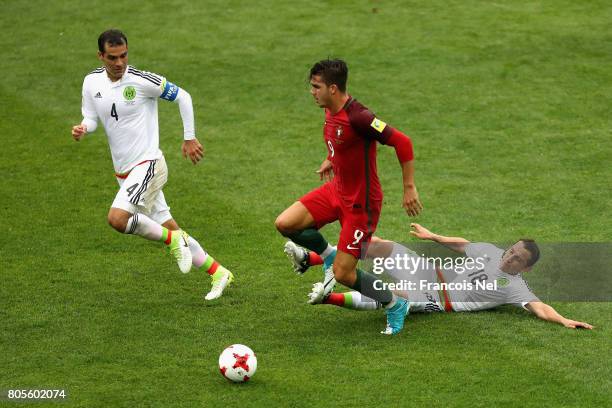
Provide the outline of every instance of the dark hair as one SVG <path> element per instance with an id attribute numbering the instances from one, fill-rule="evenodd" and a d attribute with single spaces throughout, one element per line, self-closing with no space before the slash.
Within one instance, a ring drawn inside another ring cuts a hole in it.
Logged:
<path id="1" fill-rule="evenodd" d="M 340 59 L 327 60 L 322 60 L 314 64 L 310 71 L 310 79 L 316 75 L 320 75 L 324 83 L 328 86 L 335 84 L 341 92 L 346 92 L 346 85 L 348 77 L 348 68 L 345 62 Z"/>
<path id="2" fill-rule="evenodd" d="M 98 38 L 98 48 L 101 53 L 105 52 L 105 44 L 109 43 L 108 44 L 112 46 L 116 46 L 125 44 L 127 47 L 128 43 L 127 37 L 120 30 L 116 29 L 109 29 L 101 34 Z"/>
<path id="3" fill-rule="evenodd" d="M 540 255 L 540 251 L 538 246 L 534 240 L 529 238 L 521 238 L 518 242 L 523 242 L 524 248 L 530 253 L 530 257 L 527 262 L 527 266 L 531 266 L 535 264 L 539 259 Z"/>

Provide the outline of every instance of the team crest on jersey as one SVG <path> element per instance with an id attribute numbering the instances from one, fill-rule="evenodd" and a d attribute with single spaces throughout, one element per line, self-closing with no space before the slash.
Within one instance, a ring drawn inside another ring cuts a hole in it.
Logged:
<path id="1" fill-rule="evenodd" d="M 128 87 L 124 88 L 123 94 L 124 98 L 128 101 L 133 101 L 136 95 L 136 89 L 132 86 L 126 86 Z"/>
<path id="2" fill-rule="evenodd" d="M 505 287 L 509 285 L 510 283 L 509 279 L 503 277 L 496 280 L 497 282 L 498 287 Z"/>
<path id="3" fill-rule="evenodd" d="M 371 123 L 371 127 L 373 128 L 380 133 L 382 133 L 386 126 L 386 123 L 376 118 L 374 118 L 374 119 Z"/>
<path id="4" fill-rule="evenodd" d="M 341 138 L 343 134 L 343 130 L 342 126 L 338 126 L 336 130 L 336 136 L 339 140 Z"/>
<path id="5" fill-rule="evenodd" d="M 342 137 L 344 133 L 343 127 L 341 126 L 337 126 L 335 129 L 335 135 L 334 142 L 339 145 L 343 143 Z"/>

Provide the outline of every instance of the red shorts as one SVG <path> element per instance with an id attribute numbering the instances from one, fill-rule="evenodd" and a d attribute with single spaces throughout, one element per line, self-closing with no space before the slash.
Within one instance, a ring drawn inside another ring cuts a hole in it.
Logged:
<path id="1" fill-rule="evenodd" d="M 317 230 L 325 225 L 338 220 L 341 225 L 340 237 L 337 245 L 337 249 L 350 254 L 359 259 L 362 255 L 362 248 L 366 248 L 377 226 L 383 201 L 370 201 L 369 212 L 364 208 L 355 208 L 342 202 L 332 183 L 328 182 L 306 194 L 298 200 L 307 208 L 314 219 Z"/>

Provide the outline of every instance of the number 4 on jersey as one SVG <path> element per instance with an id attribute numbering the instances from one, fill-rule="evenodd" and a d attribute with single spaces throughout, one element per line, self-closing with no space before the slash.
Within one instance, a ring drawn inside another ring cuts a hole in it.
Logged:
<path id="1" fill-rule="evenodd" d="M 114 102 L 111 108 L 111 111 L 110 116 L 113 117 L 118 121 L 118 115 L 116 109 L 115 103 Z"/>

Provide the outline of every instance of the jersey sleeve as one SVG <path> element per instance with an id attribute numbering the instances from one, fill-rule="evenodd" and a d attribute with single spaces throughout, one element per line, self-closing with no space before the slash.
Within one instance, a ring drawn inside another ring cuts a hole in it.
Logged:
<path id="1" fill-rule="evenodd" d="M 385 145 L 393 133 L 393 128 L 388 125 L 384 122 L 376 117 L 369 109 L 362 109 L 350 114 L 349 115 L 350 125 L 356 130 L 358 134 L 367 139 L 373 139 Z"/>
<path id="2" fill-rule="evenodd" d="M 142 88 L 145 96 L 153 98 L 158 98 L 178 103 L 181 116 L 184 128 L 184 140 L 190 140 L 195 139 L 195 134 L 194 117 L 192 101 L 190 94 L 173 83 L 169 81 L 164 77 L 156 74 L 144 71 L 140 71 L 133 69 L 131 73 L 141 78 Z"/>
<path id="3" fill-rule="evenodd" d="M 492 244 L 480 242 L 476 243 L 472 243 L 467 244 L 465 248 L 466 256 L 474 259 L 477 258 L 491 258 L 496 254 L 503 251 L 499 248 Z"/>
<path id="4" fill-rule="evenodd" d="M 160 98 L 169 101 L 175 101 L 179 93 L 180 89 L 177 85 L 169 81 L 165 79 L 162 81 Z"/>
<path id="5" fill-rule="evenodd" d="M 400 163 L 411 161 L 414 159 L 414 152 L 411 139 L 396 129 L 394 129 L 391 134 L 391 136 L 387 139 L 386 144 L 394 148 L 397 156 Z"/>
<path id="6" fill-rule="evenodd" d="M 91 94 L 89 91 L 87 77 L 84 81 L 82 91 L 82 113 L 83 119 L 81 123 L 86 125 L 88 134 L 95 131 L 97 127 L 97 113 L 95 109 L 95 105 Z"/>
<path id="7" fill-rule="evenodd" d="M 510 304 L 517 307 L 523 308 L 527 310 L 526 305 L 530 302 L 540 302 L 539 298 L 530 290 L 528 286 L 524 281 L 521 281 L 511 288 L 513 289 L 508 293 L 508 297 L 506 303 Z"/>
<path id="8" fill-rule="evenodd" d="M 173 101 L 177 98 L 179 91 L 179 87 L 162 76 L 154 73 L 143 71 L 131 72 L 143 79 L 142 84 L 144 94 L 148 97 L 164 99 L 169 101 Z"/>

